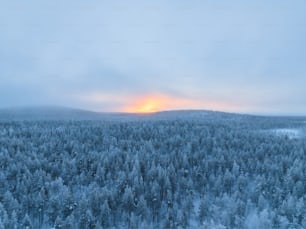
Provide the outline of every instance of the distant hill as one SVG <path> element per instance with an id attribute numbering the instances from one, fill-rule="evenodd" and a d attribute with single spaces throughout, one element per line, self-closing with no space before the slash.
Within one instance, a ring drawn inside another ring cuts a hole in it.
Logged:
<path id="1" fill-rule="evenodd" d="M 141 119 L 143 120 L 150 119 L 155 120 L 166 119 L 198 119 L 212 117 L 233 117 L 244 116 L 242 115 L 236 115 L 229 113 L 220 112 L 203 110 L 186 110 L 164 111 L 153 113 L 144 114 L 136 113 L 122 113 L 118 112 L 114 113 L 100 112 L 95 112 L 86 110 L 71 108 L 51 106 L 42 106 L 40 107 L 28 107 L 12 108 L 0 109 L 0 120 L 137 120 Z"/>
<path id="2" fill-rule="evenodd" d="M 86 119 L 92 120 L 99 119 L 102 115 L 99 113 L 78 109 L 69 108 L 61 107 L 23 107 L 21 108 L 14 108 L 0 109 L 0 120 L 88 120 Z"/>
<path id="3" fill-rule="evenodd" d="M 0 120 L 4 121 L 41 120 L 81 120 L 90 120 L 113 121 L 126 121 L 149 120 L 187 120 L 213 120 L 217 119 L 234 120 L 238 121 L 248 119 L 262 119 L 266 118 L 270 119 L 271 117 L 249 115 L 245 114 L 239 114 L 216 111 L 204 110 L 180 110 L 164 111 L 152 113 L 128 113 L 112 112 L 114 113 L 106 112 L 96 112 L 80 109 L 52 106 L 41 106 L 39 107 L 26 107 L 12 108 L 0 109 Z M 273 117 L 273 121 L 285 118 L 283 117 Z"/>

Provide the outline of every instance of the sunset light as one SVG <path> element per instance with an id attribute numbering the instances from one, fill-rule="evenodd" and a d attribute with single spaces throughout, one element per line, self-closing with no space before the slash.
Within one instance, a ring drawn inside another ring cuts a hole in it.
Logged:
<path id="1" fill-rule="evenodd" d="M 194 109 L 200 106 L 200 102 L 183 98 L 169 96 L 169 95 L 158 94 L 156 95 L 147 95 L 140 98 L 130 98 L 131 102 L 126 105 L 123 109 L 124 112 L 135 113 L 151 113 L 168 110 L 173 110 Z"/>
<path id="2" fill-rule="evenodd" d="M 124 109 L 126 112 L 137 113 L 152 113 L 157 112 L 163 110 L 167 108 L 167 103 L 168 99 L 156 96 L 154 97 L 147 97 L 139 99 L 134 102 L 129 106 Z"/>
<path id="3" fill-rule="evenodd" d="M 222 101 L 217 101 L 204 99 L 202 100 L 193 100 L 185 98 L 180 98 L 172 97 L 168 95 L 163 95 L 159 94 L 155 95 L 144 96 L 140 98 L 134 98 L 132 97 L 128 99 L 132 102 L 127 102 L 127 105 L 122 108 L 121 111 L 131 113 L 151 113 L 168 110 L 175 110 L 196 109 L 200 109 L 222 110 L 229 111 L 235 110 L 239 109 L 232 104 Z"/>

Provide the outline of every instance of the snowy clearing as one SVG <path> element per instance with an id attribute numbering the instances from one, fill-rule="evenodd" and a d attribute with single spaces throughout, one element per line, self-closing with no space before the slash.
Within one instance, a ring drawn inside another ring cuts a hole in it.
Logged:
<path id="1" fill-rule="evenodd" d="M 286 136 L 291 139 L 301 138 L 302 136 L 302 131 L 299 129 L 282 128 L 280 129 L 273 129 L 272 131 L 275 135 L 280 136 Z"/>

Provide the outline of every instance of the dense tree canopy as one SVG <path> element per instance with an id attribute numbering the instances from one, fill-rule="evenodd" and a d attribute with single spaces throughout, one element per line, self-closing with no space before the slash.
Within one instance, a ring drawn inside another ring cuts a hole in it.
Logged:
<path id="1" fill-rule="evenodd" d="M 304 138 L 291 138 L 286 135 L 279 136 L 268 130 L 275 128 L 296 127 L 303 124 L 298 120 L 286 118 L 236 117 L 221 116 L 216 118 L 172 119 L 154 119 L 119 121 L 1 121 L 0 129 L 0 228 L 170 228 L 306 228 L 306 142 Z"/>

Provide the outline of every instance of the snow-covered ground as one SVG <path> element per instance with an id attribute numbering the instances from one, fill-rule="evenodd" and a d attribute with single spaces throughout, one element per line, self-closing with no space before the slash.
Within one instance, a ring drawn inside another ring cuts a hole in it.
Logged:
<path id="1" fill-rule="evenodd" d="M 303 134 L 301 130 L 299 129 L 283 128 L 279 129 L 273 129 L 272 131 L 275 135 L 280 136 L 286 136 L 291 139 L 301 138 Z"/>
<path id="2" fill-rule="evenodd" d="M 196 197 L 193 201 L 194 213 L 189 222 L 190 226 L 190 228 L 195 228 L 199 227 L 199 223 L 197 219 L 198 219 L 199 215 L 200 207 L 201 200 L 200 197 Z"/>

